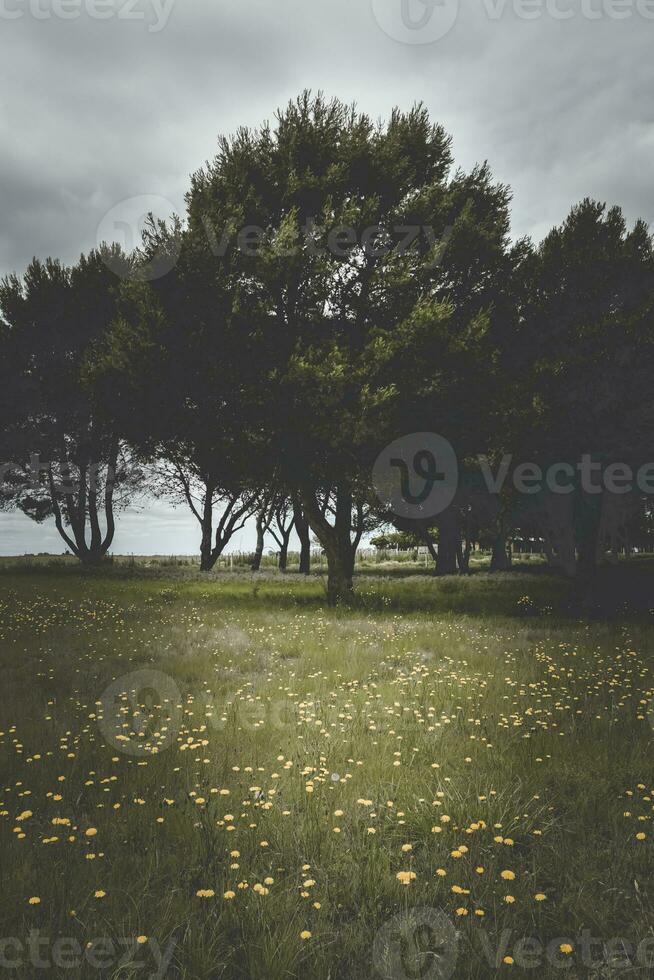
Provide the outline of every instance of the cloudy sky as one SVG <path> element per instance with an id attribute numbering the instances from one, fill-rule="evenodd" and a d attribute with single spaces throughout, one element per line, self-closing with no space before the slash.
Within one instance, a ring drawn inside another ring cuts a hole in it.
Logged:
<path id="1" fill-rule="evenodd" d="M 217 136 L 244 124 L 256 125 L 306 86 L 354 101 L 376 118 L 421 99 L 454 137 L 455 160 L 465 168 L 487 158 L 497 177 L 513 188 L 513 233 L 540 237 L 584 195 L 622 205 L 627 217 L 654 223 L 654 0 L 251 0 L 0 0 L 0 61 L 4 96 L 0 109 L 0 273 L 23 271 L 32 256 L 55 255 L 69 261 L 104 238 L 113 237 L 130 247 L 129 225 L 144 210 L 181 211 L 189 174 L 214 155 Z M 122 516 L 115 551 L 140 553 L 195 552 L 198 534 L 191 517 L 158 504 Z M 38 528 L 18 515 L 0 515 L 0 554 L 63 549 L 54 529 Z M 244 531 L 234 546 L 251 547 L 252 529 Z"/>

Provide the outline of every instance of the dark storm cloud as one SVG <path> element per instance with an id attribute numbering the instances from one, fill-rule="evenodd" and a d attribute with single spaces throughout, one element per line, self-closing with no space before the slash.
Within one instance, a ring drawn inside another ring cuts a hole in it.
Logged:
<path id="1" fill-rule="evenodd" d="M 71 19 L 62 20 L 51 0 L 0 0 L 3 74 L 12 95 L 2 108 L 0 263 L 3 271 L 23 268 L 32 254 L 57 253 L 67 260 L 94 244 L 101 217 L 124 198 L 153 194 L 181 210 L 189 173 L 214 153 L 216 133 L 271 117 L 275 108 L 306 86 L 354 99 L 374 116 L 387 115 L 393 104 L 408 105 L 421 98 L 453 134 L 456 159 L 465 166 L 487 157 L 498 177 L 514 188 L 514 231 L 541 234 L 585 193 L 623 203 L 629 216 L 654 217 L 649 183 L 654 153 L 651 98 L 653 21 L 622 0 L 624 19 L 616 20 L 603 0 L 557 0 L 517 7 L 526 0 L 485 0 L 467 5 L 445 0 L 432 11 L 419 0 L 237 0 L 128 0 L 62 0 Z M 425 20 L 428 40 L 433 25 L 449 14 L 433 43 L 402 43 L 422 39 L 415 25 Z M 407 32 L 400 15 L 404 1 L 412 26 Z M 95 19 L 99 8 L 108 19 Z"/>

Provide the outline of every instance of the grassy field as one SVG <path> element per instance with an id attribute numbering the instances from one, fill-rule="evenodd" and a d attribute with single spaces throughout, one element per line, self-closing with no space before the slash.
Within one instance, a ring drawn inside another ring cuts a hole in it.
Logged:
<path id="1" fill-rule="evenodd" d="M 445 580 L 383 569 L 359 576 L 356 608 L 327 610 L 321 578 L 221 572 L 202 578 L 193 568 L 131 564 L 83 574 L 76 566 L 18 561 L 0 567 L 0 976 L 239 978 L 336 980 L 356 978 L 617 977 L 654 976 L 654 772 L 652 615 L 589 623 L 569 612 L 565 583 L 545 573 L 519 573 Z"/>

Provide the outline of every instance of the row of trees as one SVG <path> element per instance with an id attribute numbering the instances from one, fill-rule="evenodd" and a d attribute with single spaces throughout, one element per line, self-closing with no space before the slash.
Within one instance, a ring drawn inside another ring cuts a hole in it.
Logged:
<path id="1" fill-rule="evenodd" d="M 305 93 L 276 116 L 276 123 L 220 139 L 216 159 L 192 177 L 184 220 L 150 221 L 138 252 L 125 256 L 117 246 L 101 246 L 69 269 L 55 260 L 33 261 L 24 277 L 7 277 L 0 286 L 3 441 L 3 506 L 17 506 L 39 522 L 52 517 L 69 548 L 85 563 L 100 562 L 112 544 L 115 511 L 148 475 L 149 490 L 186 503 L 199 523 L 202 569 L 211 569 L 234 533 L 254 516 L 261 546 L 266 529 L 273 527 L 283 556 L 294 525 L 302 542 L 302 570 L 306 572 L 311 531 L 327 556 L 329 601 L 343 600 L 351 593 L 355 553 L 364 532 L 389 522 L 428 543 L 443 575 L 465 569 L 471 541 L 481 528 L 493 534 L 496 568 L 507 561 L 506 539 L 515 530 L 542 536 L 551 559 L 587 575 L 615 529 L 647 518 L 647 499 L 638 490 L 614 499 L 578 487 L 572 495 L 492 493 L 477 480 L 480 454 L 490 461 L 576 462 L 587 452 L 603 467 L 616 460 L 638 466 L 648 462 L 653 443 L 654 251 L 644 222 L 628 229 L 620 211 L 586 199 L 539 245 L 509 239 L 510 193 L 483 164 L 468 172 L 453 170 L 450 139 L 421 106 L 377 124 L 354 108 Z M 454 445 L 465 477 L 451 506 L 434 518 L 407 523 L 382 508 L 371 484 L 372 467 L 380 450 L 401 435 L 435 431 Z"/>

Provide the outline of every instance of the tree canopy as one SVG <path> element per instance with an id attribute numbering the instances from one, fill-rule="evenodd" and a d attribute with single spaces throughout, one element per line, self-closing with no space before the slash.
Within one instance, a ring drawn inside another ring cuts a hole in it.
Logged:
<path id="1" fill-rule="evenodd" d="M 652 401 L 654 266 L 652 239 L 642 221 L 628 229 L 620 209 L 585 199 L 540 243 L 510 240 L 510 189 L 495 181 L 485 161 L 466 172 L 454 168 L 451 139 L 421 104 L 379 123 L 350 105 L 306 92 L 278 112 L 273 123 L 220 138 L 216 157 L 191 177 L 184 216 L 148 224 L 141 247 L 130 257 L 105 244 L 68 269 L 54 259 L 33 262 L 23 278 L 5 278 L 0 291 L 5 456 L 23 463 L 36 452 L 49 462 L 35 485 L 28 468 L 4 481 L 3 497 L 39 520 L 52 515 L 70 548 L 83 560 L 97 561 L 108 551 L 113 535 L 113 500 L 120 455 L 129 452 L 155 475 L 154 489 L 188 505 L 200 525 L 202 568 L 209 571 L 239 526 L 256 513 L 260 527 L 273 527 L 285 563 L 291 526 L 302 534 L 305 572 L 310 527 L 328 557 L 330 602 L 350 596 L 356 548 L 369 529 L 390 524 L 428 545 L 443 575 L 466 569 L 470 542 L 483 531 L 494 539 L 494 567 L 506 567 L 508 535 L 537 530 L 550 557 L 593 564 L 606 537 L 604 519 L 616 502 L 604 492 L 595 500 L 576 475 L 570 507 L 545 488 L 528 501 L 511 484 L 496 493 L 485 482 L 485 466 L 510 453 L 509 475 L 525 462 L 578 464 L 588 453 L 603 471 L 617 462 L 646 465 L 654 428 Z M 460 471 L 459 490 L 441 514 L 406 519 L 379 502 L 373 480 L 374 463 L 384 448 L 413 433 L 436 433 L 455 449 Z M 91 469 L 102 471 L 105 529 L 99 527 L 99 487 L 88 478 Z M 55 466 L 76 468 L 79 480 L 56 486 Z M 638 489 L 629 498 L 641 515 L 648 501 Z"/>

